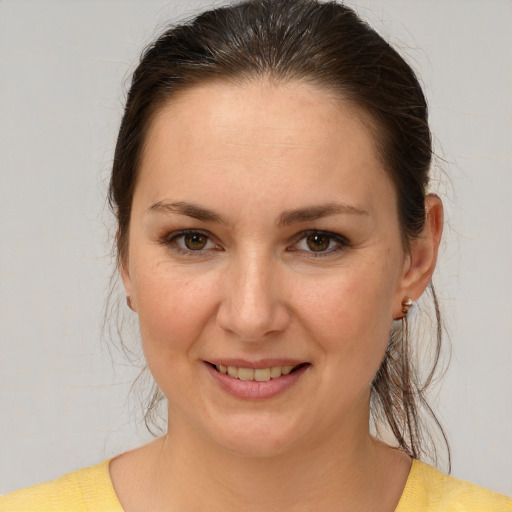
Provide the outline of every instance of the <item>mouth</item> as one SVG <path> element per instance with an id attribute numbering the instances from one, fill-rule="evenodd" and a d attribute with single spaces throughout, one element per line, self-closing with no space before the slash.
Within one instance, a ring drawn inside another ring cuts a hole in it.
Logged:
<path id="1" fill-rule="evenodd" d="M 275 366 L 260 368 L 251 368 L 226 365 L 209 363 L 217 372 L 235 379 L 246 381 L 267 382 L 271 380 L 275 380 L 287 375 L 289 375 L 309 365 L 309 363 L 302 363 L 295 365 Z"/>
<path id="2" fill-rule="evenodd" d="M 204 361 L 212 377 L 222 390 L 238 399 L 249 400 L 256 400 L 269 399 L 280 396 L 303 380 L 303 376 L 308 373 L 311 363 L 292 360 L 270 360 L 248 361 L 241 359 Z"/>

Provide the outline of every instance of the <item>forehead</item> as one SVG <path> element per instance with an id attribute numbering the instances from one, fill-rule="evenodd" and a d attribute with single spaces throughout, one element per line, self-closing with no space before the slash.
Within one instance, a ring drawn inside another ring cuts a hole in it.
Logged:
<path id="1" fill-rule="evenodd" d="M 305 194 L 317 196 L 324 201 L 326 192 L 332 196 L 352 192 L 352 202 L 369 201 L 377 181 L 382 183 L 380 187 L 392 193 L 388 176 L 384 171 L 375 147 L 375 139 L 365 114 L 351 103 L 343 101 L 324 89 L 307 83 L 293 82 L 275 84 L 263 80 L 244 83 L 215 82 L 192 87 L 178 94 L 156 113 L 149 128 L 140 168 L 139 182 L 136 191 L 148 196 L 148 200 L 162 200 L 161 194 L 167 191 L 178 194 L 193 188 L 198 196 L 209 195 L 214 191 L 220 198 L 228 190 L 237 191 L 250 197 L 266 198 L 271 190 L 273 195 L 303 203 Z"/>

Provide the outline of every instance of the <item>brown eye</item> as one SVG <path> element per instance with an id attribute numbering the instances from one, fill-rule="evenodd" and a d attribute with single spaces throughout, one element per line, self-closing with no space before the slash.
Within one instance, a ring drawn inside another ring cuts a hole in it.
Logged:
<path id="1" fill-rule="evenodd" d="M 325 234 L 319 233 L 315 233 L 307 236 L 306 239 L 306 243 L 309 249 L 314 252 L 320 252 L 324 251 L 329 248 L 331 242 L 331 238 Z"/>
<path id="2" fill-rule="evenodd" d="M 298 234 L 296 240 L 287 250 L 291 252 L 299 251 L 304 255 L 310 257 L 316 257 L 329 256 L 333 257 L 342 252 L 351 245 L 347 238 L 337 233 L 319 230 L 310 230 Z"/>
<path id="3" fill-rule="evenodd" d="M 177 253 L 177 255 L 200 256 L 205 256 L 213 251 L 217 251 L 222 250 L 220 246 L 215 243 L 209 233 L 198 230 L 188 230 L 184 231 L 180 231 L 168 234 L 160 240 L 161 244 Z"/>
<path id="4" fill-rule="evenodd" d="M 183 241 L 186 248 L 190 250 L 201 250 L 205 248 L 207 244 L 209 239 L 206 235 L 199 233 L 189 233 L 184 235 L 183 236 Z"/>

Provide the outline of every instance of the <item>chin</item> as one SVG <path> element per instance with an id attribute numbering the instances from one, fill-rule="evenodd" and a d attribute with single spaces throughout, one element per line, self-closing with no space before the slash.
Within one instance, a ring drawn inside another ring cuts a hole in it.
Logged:
<path id="1" fill-rule="evenodd" d="M 276 421 L 275 415 L 265 422 L 265 418 L 251 416 L 230 421 L 229 425 L 219 425 L 219 430 L 209 433 L 219 447 L 228 452 L 243 457 L 267 458 L 282 455 L 290 451 L 304 436 L 303 427 L 297 428 L 298 424 L 294 425 Z"/>

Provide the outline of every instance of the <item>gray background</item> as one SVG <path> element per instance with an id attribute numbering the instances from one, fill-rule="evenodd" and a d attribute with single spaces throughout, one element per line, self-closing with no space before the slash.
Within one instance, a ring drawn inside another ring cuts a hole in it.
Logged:
<path id="1" fill-rule="evenodd" d="M 113 348 L 114 364 L 100 327 L 111 270 L 110 241 L 111 222 L 104 198 L 116 132 L 121 115 L 126 81 L 140 51 L 169 19 L 182 18 L 213 2 L 97 0 L 0 0 L 0 493 L 50 479 L 85 465 L 91 465 L 149 439 L 141 422 L 136 398 L 127 398 L 136 371 Z M 357 9 L 403 52 L 421 76 L 429 98 L 433 131 L 442 169 L 437 189 L 444 199 L 447 212 L 446 235 L 436 280 L 443 305 L 453 352 L 450 368 L 433 400 L 452 444 L 454 475 L 512 496 L 512 321 L 512 178 L 511 167 L 512 115 L 512 3 L 508 0 L 364 0 L 356 2 Z"/>

